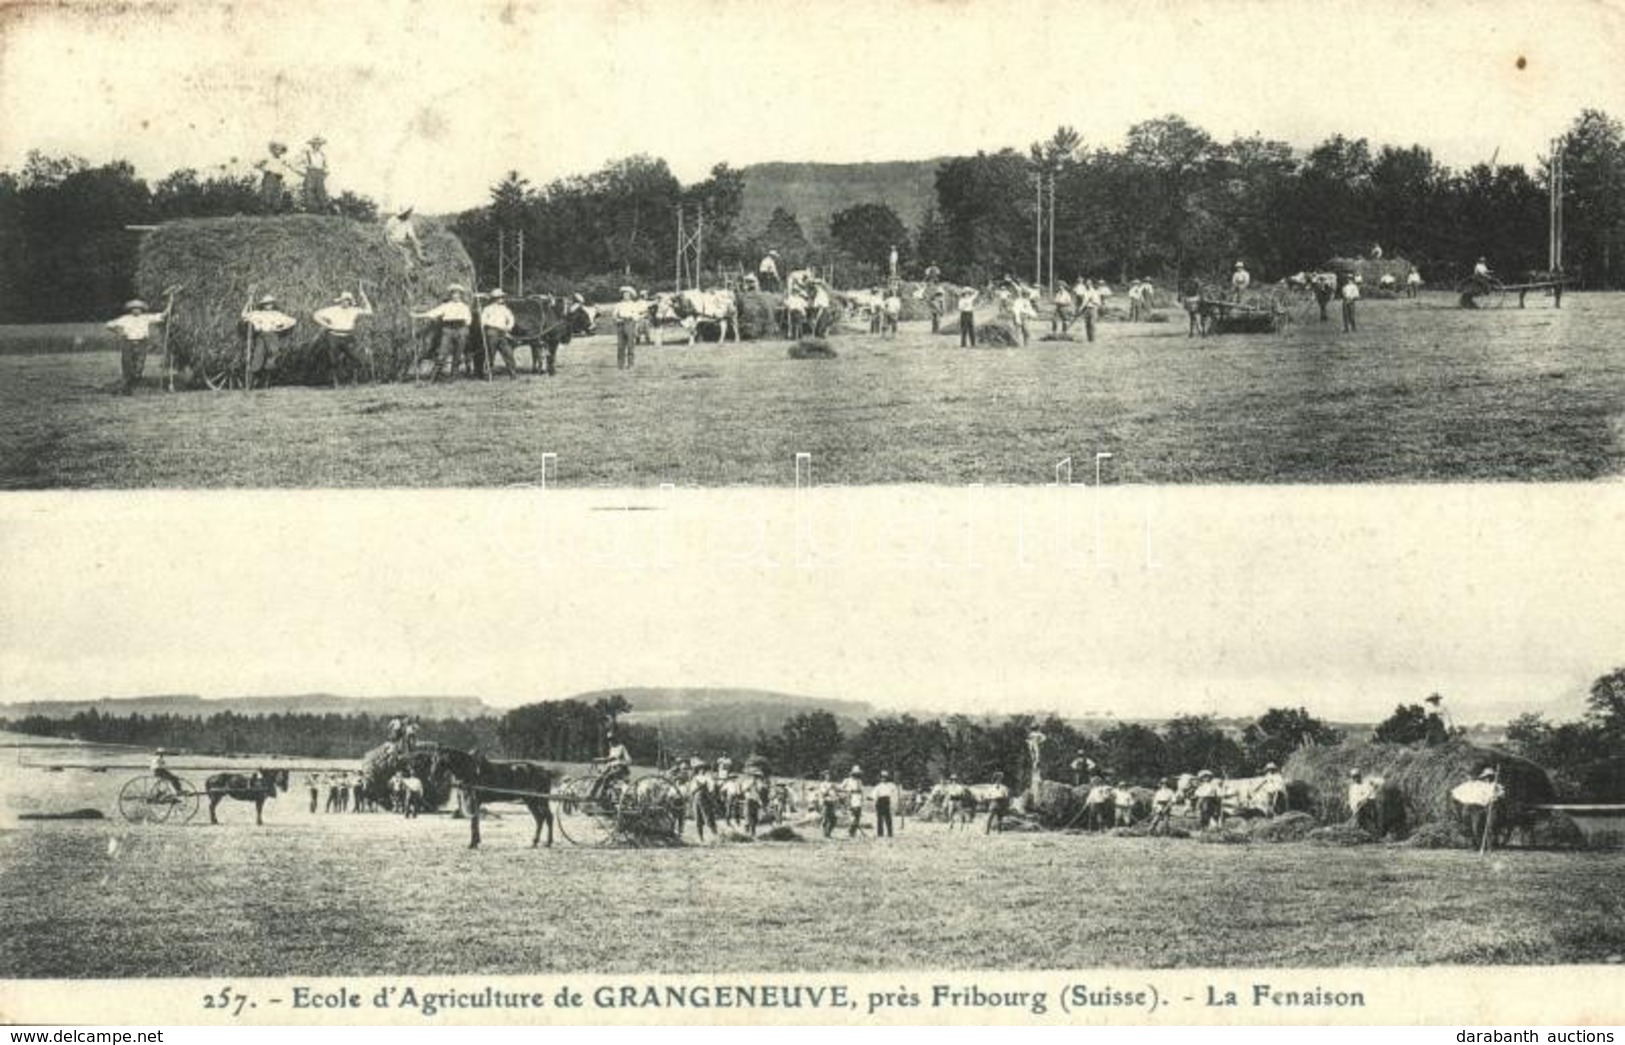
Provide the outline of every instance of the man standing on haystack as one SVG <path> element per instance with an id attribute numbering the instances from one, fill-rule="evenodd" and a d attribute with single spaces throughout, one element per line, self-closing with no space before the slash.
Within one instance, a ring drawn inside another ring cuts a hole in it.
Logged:
<path id="1" fill-rule="evenodd" d="M 480 309 L 482 332 L 489 355 L 493 359 L 500 354 L 510 380 L 516 380 L 516 370 L 512 345 L 511 333 L 515 324 L 515 317 L 505 302 L 506 293 L 499 287 L 486 294 L 488 301 Z"/>
<path id="2" fill-rule="evenodd" d="M 248 355 L 245 361 L 245 387 L 252 389 L 257 377 L 263 378 L 264 386 L 269 387 L 271 371 L 275 369 L 278 349 L 283 338 L 296 325 L 297 319 L 277 310 L 277 299 L 271 295 L 264 295 L 259 300 L 244 308 L 240 318 L 246 327 L 249 341 Z"/>
<path id="3" fill-rule="evenodd" d="M 255 162 L 254 166 L 261 174 L 260 194 L 263 207 L 269 213 L 277 213 L 284 209 L 286 197 L 283 172 L 290 169 L 285 158 L 287 148 L 282 142 L 272 141 L 267 145 L 268 156 Z"/>
<path id="4" fill-rule="evenodd" d="M 632 369 L 639 325 L 649 310 L 646 303 L 638 299 L 636 291 L 629 285 L 620 287 L 621 301 L 614 307 L 613 314 L 617 336 L 617 355 L 618 369 Z"/>
<path id="5" fill-rule="evenodd" d="M 117 333 L 122 340 L 122 383 L 118 393 L 129 396 L 140 382 L 150 344 L 151 328 L 165 323 L 169 318 L 173 302 L 173 291 L 166 295 L 164 311 L 157 313 L 147 313 L 144 300 L 134 299 L 126 303 L 125 314 L 105 324 L 106 329 Z"/>
<path id="6" fill-rule="evenodd" d="M 318 135 L 311 138 L 301 156 L 299 168 L 303 176 L 301 206 L 308 213 L 326 213 L 329 209 L 329 199 L 326 187 L 328 162 L 323 149 L 326 140 Z"/>
<path id="7" fill-rule="evenodd" d="M 425 253 L 416 231 L 412 218 L 414 209 L 413 205 L 409 205 L 397 213 L 391 215 L 385 222 L 386 239 L 402 256 L 408 271 L 412 269 L 414 264 L 426 265 L 429 260 Z"/>
<path id="8" fill-rule="evenodd" d="M 781 286 L 778 268 L 778 252 L 774 250 L 769 250 L 759 263 L 758 272 L 758 285 L 761 290 L 777 292 Z"/>
<path id="9" fill-rule="evenodd" d="M 364 285 L 359 285 L 361 305 L 357 306 L 355 297 L 347 291 L 343 292 L 328 306 L 313 313 L 312 319 L 321 328 L 317 341 L 317 347 L 325 347 L 332 372 L 334 388 L 338 387 L 341 356 L 350 362 L 353 385 L 357 383 L 361 363 L 354 350 L 356 341 L 356 326 L 360 317 L 373 315 L 373 308 L 365 293 Z"/>
<path id="10" fill-rule="evenodd" d="M 435 367 L 432 378 L 438 380 L 449 355 L 451 376 L 459 375 L 464 367 L 468 329 L 472 321 L 472 313 L 466 300 L 467 288 L 456 282 L 447 287 L 446 300 L 436 307 L 421 313 L 411 313 L 412 318 L 432 320 L 435 324 L 431 349 L 435 357 Z"/>

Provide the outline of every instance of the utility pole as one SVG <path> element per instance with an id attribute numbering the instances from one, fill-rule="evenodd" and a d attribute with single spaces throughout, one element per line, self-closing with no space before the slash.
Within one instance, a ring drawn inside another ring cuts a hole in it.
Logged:
<path id="1" fill-rule="evenodd" d="M 1565 187 L 1564 155 L 1566 150 L 1566 137 L 1553 139 L 1551 160 L 1549 166 L 1549 240 L 1548 271 L 1554 273 L 1562 270 L 1563 244 L 1563 198 Z"/>
<path id="2" fill-rule="evenodd" d="M 1043 218 L 1044 214 L 1043 193 L 1043 175 L 1042 170 L 1036 170 L 1034 175 L 1035 189 L 1035 267 L 1034 284 L 1042 283 L 1043 275 Z"/>
<path id="3" fill-rule="evenodd" d="M 1049 209 L 1048 216 L 1049 226 L 1047 284 L 1052 290 L 1055 280 L 1055 252 L 1054 243 L 1055 239 L 1056 189 L 1056 178 L 1054 170 L 1049 173 Z"/>

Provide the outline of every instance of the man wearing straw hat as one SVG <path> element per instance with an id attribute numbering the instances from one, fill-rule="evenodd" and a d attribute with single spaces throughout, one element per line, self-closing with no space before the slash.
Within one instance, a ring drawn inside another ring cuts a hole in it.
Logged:
<path id="1" fill-rule="evenodd" d="M 349 361 L 352 371 L 352 384 L 357 383 L 361 363 L 354 350 L 356 339 L 356 325 L 360 317 L 373 315 L 373 308 L 365 293 L 364 285 L 358 285 L 361 304 L 357 306 L 355 296 L 346 291 L 342 292 L 331 304 L 313 313 L 312 320 L 321 328 L 316 343 L 317 347 L 325 347 L 332 372 L 334 388 L 338 387 L 341 356 Z"/>
<path id="2" fill-rule="evenodd" d="M 414 209 L 413 205 L 408 205 L 400 211 L 389 216 L 385 222 L 385 233 L 387 241 L 401 254 L 409 272 L 415 264 L 427 264 L 429 260 L 425 253 L 416 231 L 412 218 Z"/>
<path id="3" fill-rule="evenodd" d="M 1458 785 L 1450 791 L 1450 797 L 1465 818 L 1467 827 L 1474 842 L 1487 849 L 1492 843 L 1488 836 L 1492 824 L 1490 818 L 1492 808 L 1505 799 L 1507 789 L 1499 782 L 1497 769 L 1485 766 L 1475 777 Z"/>
<path id="4" fill-rule="evenodd" d="M 779 256 L 777 250 L 769 250 L 760 261 L 758 269 L 758 285 L 761 290 L 777 292 L 780 288 L 778 261 Z"/>
<path id="5" fill-rule="evenodd" d="M 1240 302 L 1250 285 L 1250 276 L 1243 261 L 1238 260 L 1235 264 L 1231 281 L 1232 285 L 1233 301 Z"/>
<path id="6" fill-rule="evenodd" d="M 472 313 L 466 300 L 468 289 L 459 283 L 452 283 L 447 287 L 446 300 L 433 308 L 421 313 L 411 313 L 412 318 L 431 320 L 436 324 L 431 349 L 435 357 L 435 366 L 432 379 L 438 379 L 449 357 L 452 377 L 460 374 L 464 366 L 468 329 L 472 319 Z"/>
<path id="7" fill-rule="evenodd" d="M 515 324 L 515 317 L 505 302 L 506 292 L 499 287 L 488 292 L 485 296 L 487 301 L 480 309 L 482 332 L 489 356 L 500 355 L 511 380 L 516 380 L 516 369 L 514 361 L 511 333 Z"/>
<path id="8" fill-rule="evenodd" d="M 267 212 L 276 213 L 284 208 L 286 196 L 282 171 L 291 169 L 285 159 L 287 148 L 282 142 L 272 141 L 267 146 L 268 156 L 255 162 L 254 167 L 261 173 L 261 183 L 260 190 L 262 205 Z"/>
<path id="9" fill-rule="evenodd" d="M 325 139 L 318 135 L 311 138 L 301 156 L 300 170 L 303 176 L 301 205 L 305 211 L 311 213 L 326 212 L 329 208 L 329 199 L 325 185 L 328 171 L 328 163 L 323 150 Z"/>
<path id="10" fill-rule="evenodd" d="M 245 308 L 241 314 L 241 319 L 246 329 L 249 343 L 245 369 L 245 387 L 252 390 L 257 377 L 263 378 L 265 386 L 269 387 L 271 371 L 275 370 L 278 348 L 285 334 L 296 326 L 297 320 L 277 309 L 277 298 L 267 293 Z"/>
<path id="11" fill-rule="evenodd" d="M 158 313 L 148 313 L 145 301 L 136 298 L 126 303 L 125 314 L 105 324 L 106 329 L 118 334 L 123 341 L 121 359 L 123 381 L 118 394 L 129 396 L 140 381 L 145 365 L 145 358 L 150 346 L 151 327 L 167 323 L 173 303 L 173 291 L 166 293 L 165 309 Z"/>
<path id="12" fill-rule="evenodd" d="M 648 310 L 647 304 L 638 298 L 635 289 L 629 285 L 620 286 L 621 301 L 614 307 L 613 314 L 617 337 L 617 369 L 632 369 L 639 326 Z"/>

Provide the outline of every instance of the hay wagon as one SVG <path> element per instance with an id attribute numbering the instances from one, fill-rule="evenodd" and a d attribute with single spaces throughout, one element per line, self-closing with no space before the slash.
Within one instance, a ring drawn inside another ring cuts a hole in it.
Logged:
<path id="1" fill-rule="evenodd" d="M 1221 297 L 1213 297 L 1205 293 L 1199 298 L 1196 306 L 1203 333 L 1283 333 L 1290 327 L 1291 313 L 1280 300 L 1273 299 L 1266 301 L 1241 302 Z"/>
<path id="2" fill-rule="evenodd" d="M 1564 289 L 1575 281 L 1568 277 L 1547 274 L 1516 283 L 1505 283 L 1495 278 L 1469 277 L 1457 284 L 1456 291 L 1459 296 L 1459 305 L 1463 308 L 1479 308 L 1478 298 L 1493 299 L 1497 307 L 1505 307 L 1509 295 L 1516 294 L 1519 309 L 1526 308 L 1526 296 L 1531 292 L 1550 294 L 1554 300 L 1554 307 L 1561 308 L 1561 300 Z"/>
<path id="3" fill-rule="evenodd" d="M 175 819 L 180 823 L 187 823 L 198 813 L 200 793 L 188 780 L 178 777 L 182 786 L 178 791 L 168 782 L 154 775 L 142 775 L 131 779 L 122 786 L 118 798 L 118 808 L 122 817 L 129 823 L 163 823 Z"/>

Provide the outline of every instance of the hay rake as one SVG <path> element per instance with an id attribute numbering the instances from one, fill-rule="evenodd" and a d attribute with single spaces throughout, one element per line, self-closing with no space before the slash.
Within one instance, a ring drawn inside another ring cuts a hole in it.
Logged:
<path id="1" fill-rule="evenodd" d="M 118 806 L 121 816 L 130 823 L 163 823 L 175 818 L 181 823 L 189 822 L 198 812 L 200 794 L 190 782 L 180 777 L 181 787 L 178 791 L 164 780 L 152 775 L 143 775 L 131 779 L 124 784 L 119 793 Z"/>
<path id="2" fill-rule="evenodd" d="M 614 782 L 594 792 L 595 777 L 565 777 L 550 799 L 559 807 L 558 830 L 565 840 L 575 845 L 622 846 L 638 848 L 679 845 L 684 795 L 677 783 L 665 775 L 651 775 L 634 780 Z M 575 820 L 575 834 L 567 825 L 566 820 Z"/>

